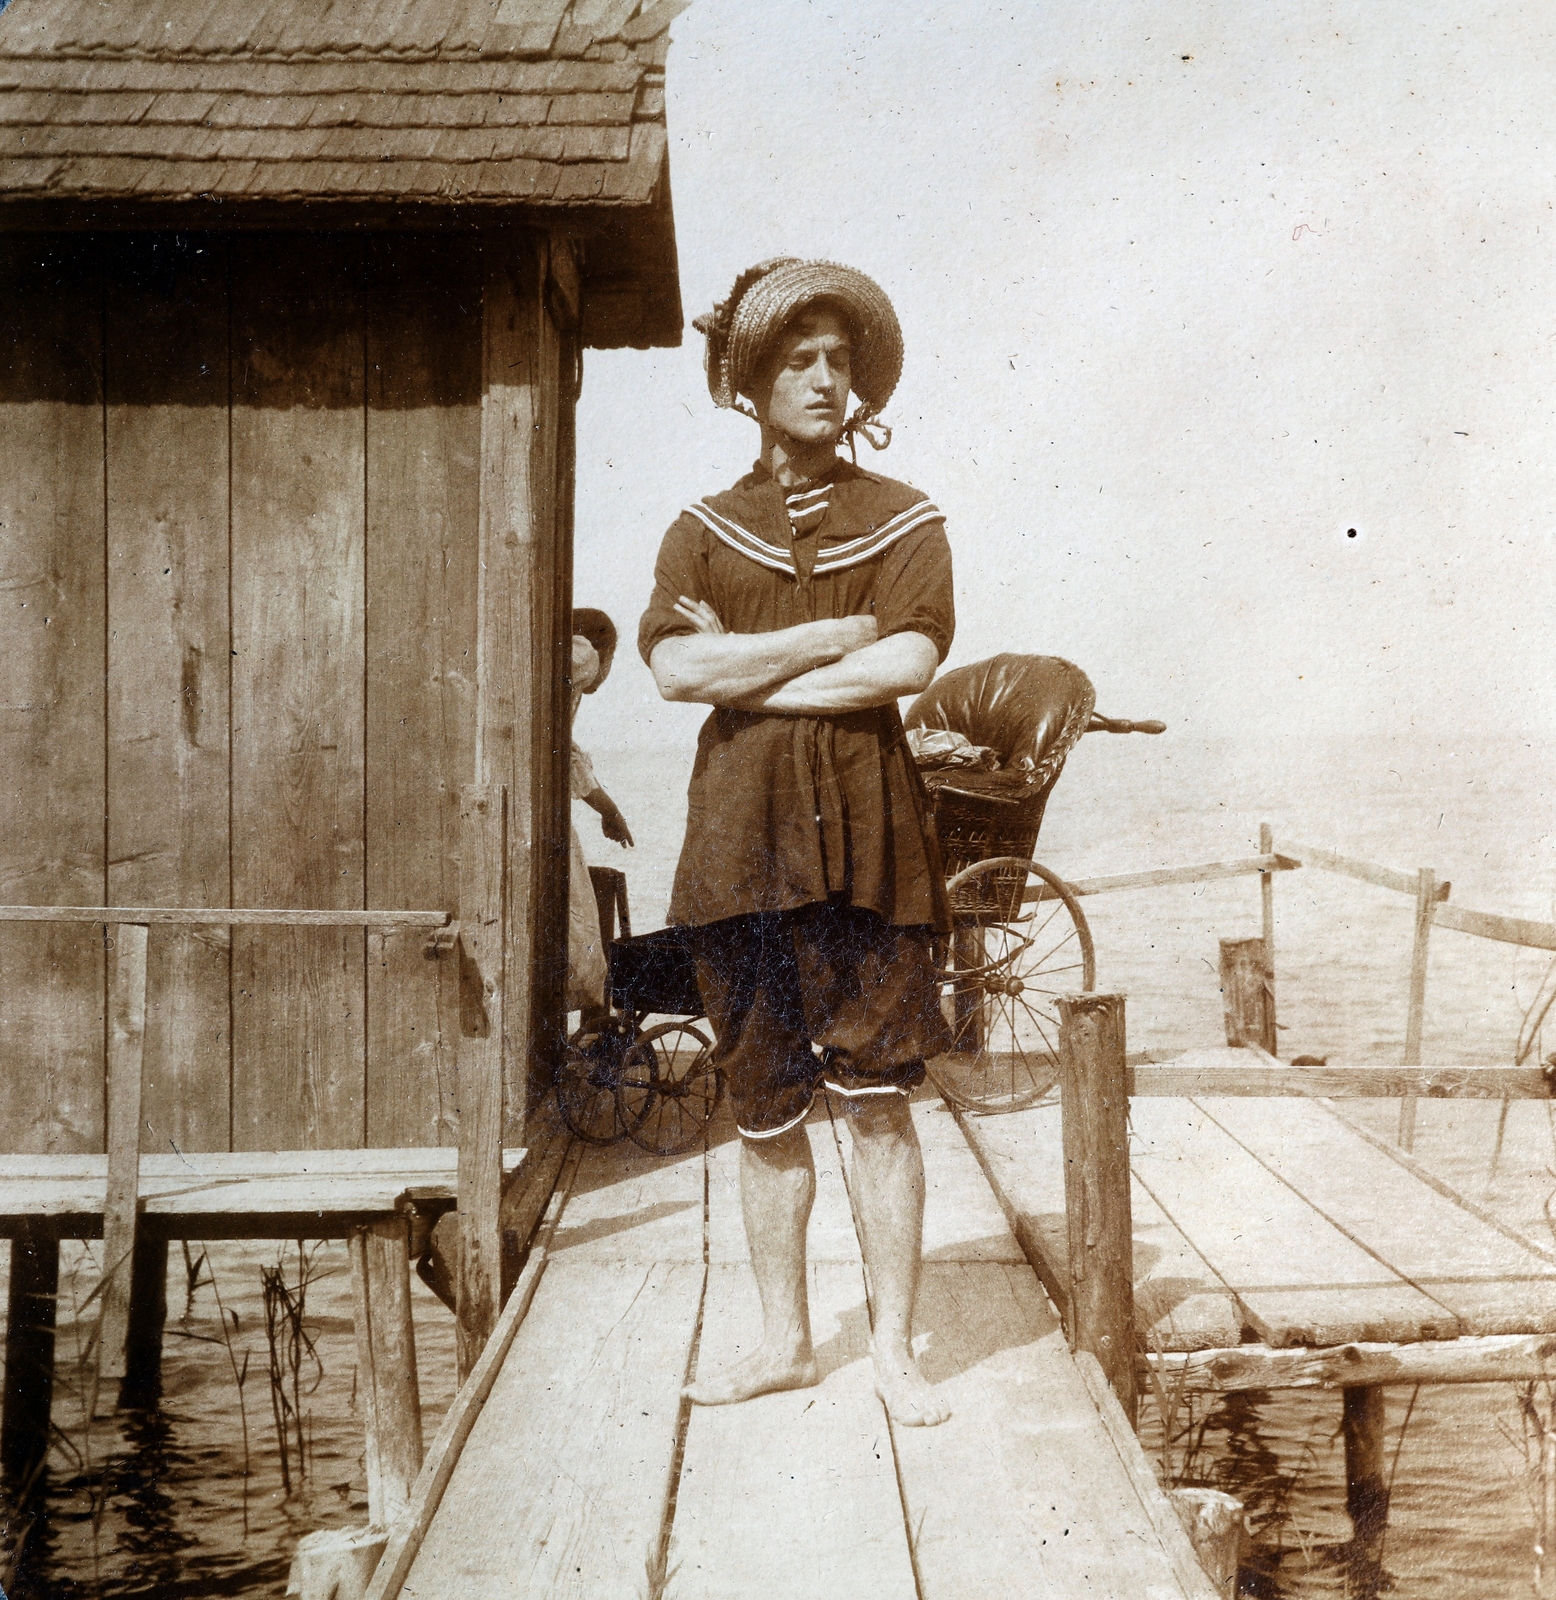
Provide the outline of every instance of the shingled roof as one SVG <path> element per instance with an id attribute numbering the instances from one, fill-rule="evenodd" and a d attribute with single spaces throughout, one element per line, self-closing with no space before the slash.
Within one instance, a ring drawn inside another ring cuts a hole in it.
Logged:
<path id="1" fill-rule="evenodd" d="M 13 0 L 0 14 L 0 226 L 81 225 L 82 207 L 114 224 L 151 214 L 220 217 L 209 225 L 272 225 L 299 206 L 322 220 L 487 221 L 565 212 L 583 233 L 603 232 L 618 277 L 628 255 L 658 255 L 637 265 L 661 277 L 675 275 L 663 89 L 668 25 L 688 0 L 32 0 Z M 674 337 L 661 325 L 650 342 L 679 342 L 679 292 L 674 293 Z"/>

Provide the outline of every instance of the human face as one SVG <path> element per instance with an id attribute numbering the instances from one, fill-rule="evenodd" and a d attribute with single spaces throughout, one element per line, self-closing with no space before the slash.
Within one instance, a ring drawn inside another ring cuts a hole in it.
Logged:
<path id="1" fill-rule="evenodd" d="M 762 365 L 754 401 L 762 425 L 803 444 L 834 444 L 842 431 L 851 382 L 850 345 L 847 324 L 833 311 L 819 309 L 801 313 L 785 327 Z"/>

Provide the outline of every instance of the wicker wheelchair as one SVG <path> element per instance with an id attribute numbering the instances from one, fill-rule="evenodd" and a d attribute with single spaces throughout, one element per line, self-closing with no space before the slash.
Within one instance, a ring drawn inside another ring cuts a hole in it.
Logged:
<path id="1" fill-rule="evenodd" d="M 944 674 L 915 702 L 904 721 L 908 730 L 946 730 L 992 752 L 999 769 L 984 771 L 952 766 L 922 770 L 947 877 L 954 931 L 940 946 L 942 995 L 954 1042 L 951 1050 L 927 1063 L 930 1076 L 945 1098 L 966 1111 L 1017 1111 L 1051 1090 L 1058 1077 L 1058 997 L 1096 987 L 1094 942 L 1076 895 L 1055 873 L 1032 858 L 1049 796 L 1075 743 L 1087 732 L 1163 732 L 1161 722 L 1124 722 L 1095 715 L 1095 690 L 1083 671 L 1061 658 L 1004 654 Z"/>
<path id="2" fill-rule="evenodd" d="M 938 945 L 942 1002 L 954 1037 L 951 1050 L 926 1065 L 944 1098 L 967 1111 L 1020 1110 L 1050 1091 L 1058 1075 L 1057 998 L 1095 987 L 1095 956 L 1090 930 L 1075 894 L 1055 873 L 1031 858 L 1050 792 L 1078 738 L 1088 731 L 1161 733 L 1161 722 L 1125 723 L 1094 715 L 1095 691 L 1083 672 L 1060 658 L 1002 655 L 945 674 L 915 702 L 904 722 L 908 730 L 946 730 L 992 752 L 999 770 L 931 766 L 921 771 L 948 882 L 953 932 Z M 626 1136 L 652 1154 L 675 1154 L 699 1144 L 724 1092 L 723 1076 L 714 1064 L 687 931 L 674 926 L 633 938 L 623 873 L 590 867 L 608 958 L 605 1011 L 584 1021 L 568 1042 L 557 1078 L 558 1107 L 570 1130 L 588 1142 L 609 1143 Z M 651 1015 L 669 1019 L 644 1027 Z"/>

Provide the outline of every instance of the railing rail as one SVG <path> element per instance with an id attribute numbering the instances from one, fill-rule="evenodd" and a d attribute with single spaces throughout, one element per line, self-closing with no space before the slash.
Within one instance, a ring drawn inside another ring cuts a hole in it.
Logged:
<path id="1" fill-rule="evenodd" d="M 432 929 L 448 928 L 453 918 L 443 910 L 328 910 L 252 908 L 90 906 L 0 906 L 0 922 L 46 922 L 203 926 L 259 925 L 297 927 L 346 927 Z"/>

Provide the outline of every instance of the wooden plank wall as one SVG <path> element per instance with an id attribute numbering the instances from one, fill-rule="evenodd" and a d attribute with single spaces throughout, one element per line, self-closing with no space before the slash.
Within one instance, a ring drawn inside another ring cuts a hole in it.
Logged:
<path id="1" fill-rule="evenodd" d="M 108 637 L 107 786 L 109 794 L 107 904 L 213 906 L 229 904 L 228 327 L 226 250 L 221 241 L 127 238 L 115 254 L 105 287 Z M 150 931 L 141 1148 L 148 1151 L 226 1149 L 230 1136 L 229 936 L 226 929 L 158 926 Z"/>
<path id="2" fill-rule="evenodd" d="M 365 387 L 363 315 L 354 249 L 338 242 L 265 239 L 234 244 L 232 270 L 232 874 L 234 903 L 244 906 L 356 908 L 365 905 L 364 750 Z M 365 940 L 360 929 L 233 929 L 233 1121 L 237 1148 L 346 1147 L 364 1142 Z"/>
<path id="3" fill-rule="evenodd" d="M 0 240 L 7 295 L 0 311 L 0 760 L 7 825 L 0 833 L 0 898 L 8 902 L 457 909 L 459 788 L 487 774 L 521 798 L 523 864 L 510 913 L 509 958 L 522 976 L 509 1003 L 508 1132 L 520 1134 L 532 1091 L 526 1019 L 556 1038 L 561 965 L 533 942 L 535 924 L 565 927 L 567 649 L 571 524 L 571 308 L 553 282 L 545 240 L 517 233 L 498 237 L 166 236 Z M 426 961 L 422 936 L 325 929 L 153 930 L 143 1147 L 149 1150 L 453 1144 L 458 1133 L 453 1057 L 458 1004 L 454 964 Z M 103 1148 L 103 936 L 100 927 L 7 925 L 0 936 L 1 1151 Z M 477 709 L 482 650 L 489 669 L 484 712 Z M 483 538 L 498 559 L 481 572 Z"/>
<path id="4" fill-rule="evenodd" d="M 402 240 L 373 249 L 367 265 L 367 895 L 373 908 L 454 907 L 459 897 L 459 790 L 475 773 L 475 639 L 481 402 L 481 290 L 479 261 L 455 240 Z M 424 958 L 424 935 L 368 937 L 368 1145 L 432 1145 L 453 1143 L 456 1123 L 457 968 L 453 960 L 432 965 Z"/>
<path id="5" fill-rule="evenodd" d="M 94 904 L 105 891 L 105 642 L 103 314 L 101 283 L 90 253 L 74 240 L 0 240 L 0 279 L 0 548 L 0 783 L 6 824 L 0 830 L 0 892 L 7 900 L 43 904 Z M 0 1058 L 5 1064 L 0 1112 L 0 1143 L 9 1150 L 77 1152 L 103 1149 L 103 934 L 91 924 L 9 927 L 0 934 Z"/>

